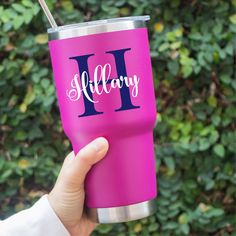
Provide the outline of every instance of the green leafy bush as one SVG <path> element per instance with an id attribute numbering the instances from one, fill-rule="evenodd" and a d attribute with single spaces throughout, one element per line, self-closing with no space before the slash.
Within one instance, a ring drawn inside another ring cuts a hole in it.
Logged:
<path id="1" fill-rule="evenodd" d="M 157 175 L 159 192 L 157 213 L 149 218 L 124 224 L 100 225 L 93 235 L 133 236 L 138 235 L 166 236 L 171 235 L 236 235 L 236 91 L 235 56 L 236 34 L 236 1 L 211 0 L 207 1 L 197 0 L 188 1 L 172 0 L 112 0 L 108 1 L 90 0 L 85 1 L 65 0 L 57 1 L 48 1 L 57 21 L 61 24 L 113 17 L 133 15 L 151 15 L 151 20 L 148 24 L 155 86 L 157 98 L 158 120 L 154 131 L 155 141 Z M 0 170 L 0 217 L 3 218 L 30 205 L 51 188 L 55 180 L 64 157 L 71 149 L 70 143 L 63 133 L 56 99 L 48 49 L 46 29 L 47 21 L 36 2 L 28 0 L 15 1 L 10 0 L 1 2 L 0 11 Z"/>

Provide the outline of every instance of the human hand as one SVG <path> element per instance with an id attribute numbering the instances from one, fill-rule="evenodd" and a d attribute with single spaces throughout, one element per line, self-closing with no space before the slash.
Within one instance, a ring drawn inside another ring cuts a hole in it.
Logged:
<path id="1" fill-rule="evenodd" d="M 85 197 L 84 186 L 84 182 L 86 175 L 92 166 L 103 158 L 107 152 L 108 148 L 108 141 L 104 138 L 101 137 L 94 140 L 78 152 L 80 153 L 75 156 L 73 151 L 67 155 L 64 162 L 56 183 L 54 187 L 48 196 L 49 203 L 68 231 L 72 236 L 85 236 L 89 235 L 93 231 L 97 224 L 88 219 L 84 211 L 84 201 Z"/>

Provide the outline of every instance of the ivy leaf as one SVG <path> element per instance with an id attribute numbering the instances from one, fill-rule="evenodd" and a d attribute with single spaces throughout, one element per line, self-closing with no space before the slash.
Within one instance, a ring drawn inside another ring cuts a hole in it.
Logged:
<path id="1" fill-rule="evenodd" d="M 159 51 L 162 52 L 168 49 L 169 47 L 169 43 L 165 43 L 163 44 L 159 47 Z"/>
<path id="2" fill-rule="evenodd" d="M 206 138 L 202 138 L 201 140 L 200 138 L 199 145 L 199 150 L 203 151 L 208 149 L 210 147 L 210 143 L 208 139 Z"/>
<path id="3" fill-rule="evenodd" d="M 221 144 L 216 144 L 213 148 L 214 153 L 218 156 L 222 158 L 225 156 L 225 149 L 223 145 Z"/>
<path id="4" fill-rule="evenodd" d="M 16 11 L 20 13 L 24 13 L 25 11 L 25 9 L 21 4 L 13 3 L 12 6 Z"/>
<path id="5" fill-rule="evenodd" d="M 204 213 L 204 217 L 205 216 L 208 218 L 216 217 L 220 216 L 224 214 L 224 210 L 217 208 L 210 208 L 209 210 Z"/>
<path id="6" fill-rule="evenodd" d="M 183 65 L 181 70 L 183 74 L 183 77 L 186 78 L 190 76 L 192 74 L 193 70 L 192 66 L 188 65 L 184 65 L 184 67 Z"/>
<path id="7" fill-rule="evenodd" d="M 175 169 L 175 163 L 172 157 L 167 157 L 163 159 L 165 160 L 164 161 L 166 165 L 170 171 L 174 171 Z"/>
<path id="8" fill-rule="evenodd" d="M 183 224 L 185 225 L 181 225 L 181 227 L 180 227 L 182 232 L 186 235 L 189 235 L 190 228 L 188 224 Z"/>
<path id="9" fill-rule="evenodd" d="M 209 96 L 207 100 L 208 104 L 212 107 L 216 107 L 217 105 L 217 101 L 216 97 L 212 95 L 213 96 Z"/>
<path id="10" fill-rule="evenodd" d="M 230 74 L 223 74 L 219 77 L 220 79 L 223 83 L 228 84 L 230 83 L 231 79 L 229 75 Z"/>
<path id="11" fill-rule="evenodd" d="M 39 44 L 46 44 L 48 41 L 48 35 L 46 34 L 38 34 L 35 38 L 35 42 Z"/>
<path id="12" fill-rule="evenodd" d="M 178 74 L 179 70 L 179 64 L 177 60 L 169 60 L 167 64 L 168 69 L 172 75 L 176 76 Z"/>
<path id="13" fill-rule="evenodd" d="M 63 0 L 61 4 L 64 9 L 68 11 L 68 12 L 73 11 L 74 8 L 73 3 L 69 0 L 64 0 L 64 2 Z"/>
<path id="14" fill-rule="evenodd" d="M 234 24 L 236 24 L 236 14 L 232 15 L 229 17 L 230 22 Z"/>
<path id="15" fill-rule="evenodd" d="M 13 26 L 15 30 L 19 29 L 24 22 L 24 17 L 19 15 L 19 16 L 16 17 L 13 22 Z"/>
<path id="16" fill-rule="evenodd" d="M 32 10 L 26 10 L 24 14 L 25 23 L 27 24 L 31 21 L 33 17 L 33 13 Z"/>

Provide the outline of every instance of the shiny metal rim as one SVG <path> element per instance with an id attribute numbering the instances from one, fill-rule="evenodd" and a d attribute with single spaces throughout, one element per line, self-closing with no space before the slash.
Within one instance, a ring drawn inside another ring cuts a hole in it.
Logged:
<path id="1" fill-rule="evenodd" d="M 86 208 L 86 212 L 91 220 L 98 223 L 117 223 L 124 222 L 141 219 L 151 215 L 155 213 L 157 208 L 156 203 L 156 199 L 152 199 L 147 201 L 130 205 L 117 207 L 105 208 Z"/>
<path id="2" fill-rule="evenodd" d="M 52 40 L 65 39 L 83 36 L 101 33 L 109 32 L 113 32 L 117 31 L 134 29 L 138 28 L 142 28 L 146 26 L 145 21 L 149 20 L 151 18 L 148 16 L 138 16 L 136 17 L 124 17 L 104 20 L 94 21 L 84 23 L 74 24 L 63 26 L 53 29 L 52 28 L 48 29 L 49 40 L 51 41 Z"/>

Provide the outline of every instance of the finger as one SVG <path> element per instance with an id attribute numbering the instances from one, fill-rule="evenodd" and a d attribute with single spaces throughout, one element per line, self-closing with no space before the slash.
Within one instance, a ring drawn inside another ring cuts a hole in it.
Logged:
<path id="1" fill-rule="evenodd" d="M 75 156 L 74 151 L 71 151 L 66 157 L 64 160 L 63 164 L 59 173 L 56 183 L 59 181 L 60 181 L 61 178 L 63 178 L 63 174 L 70 164 L 70 163 L 74 158 Z"/>
<path id="2" fill-rule="evenodd" d="M 105 138 L 101 137 L 94 140 L 90 143 L 80 150 L 76 156 L 71 155 L 70 158 L 69 162 L 66 168 L 67 174 L 67 183 L 70 182 L 78 187 L 83 185 L 86 175 L 92 166 L 93 165 L 102 159 L 106 154 L 108 150 L 108 142 Z"/>

